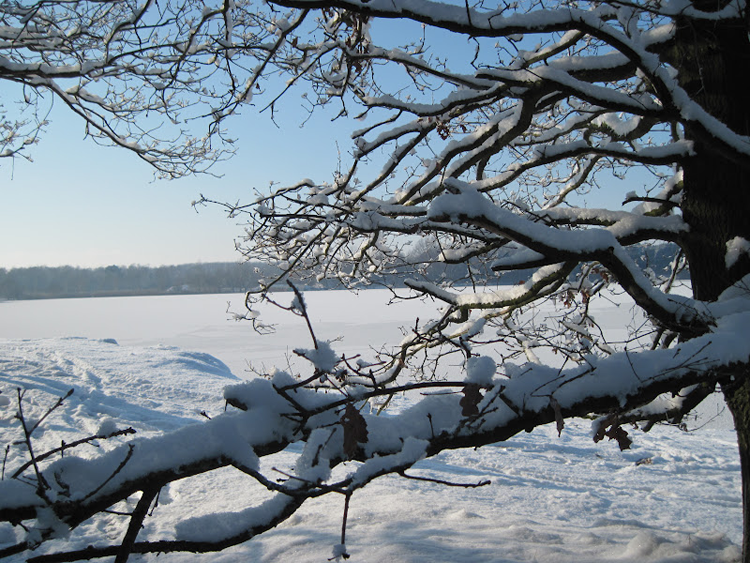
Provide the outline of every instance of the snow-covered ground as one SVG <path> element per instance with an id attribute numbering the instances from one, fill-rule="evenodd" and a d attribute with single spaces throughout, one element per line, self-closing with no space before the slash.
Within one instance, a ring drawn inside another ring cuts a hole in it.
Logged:
<path id="1" fill-rule="evenodd" d="M 445 453 L 421 463 L 411 472 L 465 484 L 490 479 L 491 485 L 474 489 L 453 488 L 394 477 L 383 478 L 353 495 L 346 543 L 355 562 L 666 562 L 729 562 L 739 560 L 741 536 L 740 474 L 734 434 L 725 414 L 716 422 L 690 433 L 662 426 L 647 434 L 632 432 L 634 448 L 621 453 L 614 443 L 593 443 L 587 421 L 571 421 L 559 438 L 554 428 L 544 427 L 489 448 Z M 235 311 L 241 308 L 241 296 L 173 296 L 0 303 L 0 447 L 18 438 L 18 422 L 14 420 L 16 387 L 28 389 L 24 401 L 25 415 L 34 419 L 71 387 L 75 392 L 40 429 L 36 444 L 39 451 L 95 432 L 102 424 L 135 427 L 141 437 L 204 420 L 201 410 L 212 416 L 222 410 L 221 389 L 236 378 L 249 378 L 248 361 L 257 366 L 285 365 L 290 348 L 310 345 L 306 329 L 298 317 L 270 310 L 263 312 L 264 320 L 278 324 L 276 335 L 258 337 L 247 324 L 228 320 L 227 300 Z M 340 292 L 308 293 L 307 300 L 320 339 L 342 338 L 334 348 L 348 354 L 400 339 L 399 326 L 429 317 L 433 306 L 415 301 L 388 307 L 386 292 L 371 290 L 355 295 Z M 334 496 L 310 501 L 283 525 L 257 539 L 218 555 L 162 554 L 157 561 L 196 561 L 326 562 L 339 538 L 344 498 Z M 162 493 L 159 505 L 139 539 L 167 538 L 181 517 L 241 509 L 265 498 L 264 490 L 230 468 L 177 483 Z M 124 520 L 114 515 L 81 526 L 68 540 L 70 548 L 116 542 L 124 531 Z M 625 307 L 612 303 L 598 312 L 598 319 L 614 328 L 625 323 Z M 290 468 L 297 453 L 293 448 L 268 460 L 268 467 Z M 22 462 L 23 448 L 12 446 L 5 466 L 6 476 Z M 15 540 L 19 530 L 0 524 L 0 547 Z M 84 445 L 78 455 L 96 455 L 100 449 Z M 132 561 L 156 561 L 156 557 L 133 556 Z M 703 412 L 705 422 L 718 402 Z M 60 550 L 60 543 L 43 549 Z"/>

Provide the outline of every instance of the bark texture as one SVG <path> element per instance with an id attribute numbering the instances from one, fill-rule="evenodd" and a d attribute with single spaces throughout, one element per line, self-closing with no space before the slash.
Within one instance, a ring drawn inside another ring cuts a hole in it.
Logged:
<path id="1" fill-rule="evenodd" d="M 738 373 L 734 381 L 730 381 L 721 386 L 728 405 L 734 419 L 737 434 L 741 465 L 743 510 L 743 563 L 750 561 L 750 546 L 748 546 L 748 538 L 750 538 L 750 520 L 748 516 L 748 507 L 750 503 L 750 383 L 748 370 L 744 369 L 744 373 Z"/>
<path id="2" fill-rule="evenodd" d="M 699 300 L 715 300 L 722 291 L 750 271 L 750 265 L 745 258 L 731 268 L 727 268 L 725 262 L 728 241 L 738 236 L 750 240 L 750 190 L 750 163 L 734 161 L 711 144 L 704 133 L 687 128 L 686 136 L 694 142 L 695 155 L 683 163 L 684 189 L 682 206 L 683 216 L 691 228 L 684 248 L 689 260 L 694 294 Z M 741 69 L 750 70 L 750 42 L 748 38 L 746 21 L 738 20 L 698 23 L 694 20 L 683 22 L 678 30 L 676 43 L 670 53 L 670 63 L 678 68 L 681 85 L 694 100 L 738 134 L 747 136 L 750 132 L 750 106 L 747 102 L 747 81 Z"/>
<path id="3" fill-rule="evenodd" d="M 717 299 L 721 292 L 750 272 L 750 259 L 745 255 L 733 265 L 726 264 L 727 243 L 737 236 L 750 241 L 750 163 L 731 158 L 711 143 L 705 132 L 688 129 L 685 136 L 695 143 L 695 154 L 683 163 L 684 182 L 682 208 L 683 217 L 691 229 L 684 242 L 684 249 L 689 262 L 693 291 L 696 298 L 711 301 Z M 750 135 L 750 106 L 747 102 L 747 81 L 746 72 L 750 71 L 750 47 L 747 18 L 719 22 L 687 20 L 680 23 L 674 45 L 667 54 L 667 61 L 678 70 L 680 83 L 687 93 L 707 111 L 740 135 Z M 736 426 L 742 474 L 743 514 L 743 563 L 750 563 L 750 380 L 750 371 L 745 365 L 721 387 Z M 694 0 L 695 7 L 709 11 L 721 9 L 726 2 L 714 0 Z"/>

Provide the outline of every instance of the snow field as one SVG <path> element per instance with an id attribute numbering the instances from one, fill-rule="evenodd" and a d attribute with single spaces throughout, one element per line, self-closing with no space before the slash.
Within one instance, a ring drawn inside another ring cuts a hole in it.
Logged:
<path id="1" fill-rule="evenodd" d="M 394 477 L 381 478 L 352 496 L 347 534 L 347 549 L 356 562 L 585 562 L 731 562 L 739 559 L 741 538 L 739 465 L 733 431 L 724 423 L 687 433 L 661 426 L 649 433 L 629 432 L 635 439 L 634 449 L 621 453 L 613 442 L 592 443 L 588 421 L 569 421 L 560 438 L 553 427 L 543 427 L 500 444 L 475 450 L 446 452 L 417 464 L 409 473 L 463 484 L 491 480 L 488 486 L 466 489 Z M 225 296 L 77 300 L 79 315 L 61 314 L 72 302 L 1 303 L 0 333 L 0 354 L 0 447 L 18 438 L 18 424 L 14 419 L 16 386 L 28 388 L 23 407 L 29 420 L 39 416 L 71 387 L 75 392 L 40 428 L 35 444 L 39 452 L 107 428 L 133 426 L 141 438 L 205 420 L 200 411 L 214 417 L 223 410 L 222 387 L 246 376 L 246 360 L 285 366 L 284 356 L 293 348 L 310 346 L 305 328 L 268 310 L 261 313 L 279 329 L 273 337 L 258 337 L 244 325 L 227 321 Z M 343 496 L 313 499 L 278 528 L 250 542 L 216 555 L 180 554 L 160 555 L 158 561 L 193 562 L 204 561 L 325 562 L 340 539 Z M 384 306 L 384 292 L 368 291 L 355 296 L 336 292 L 306 294 L 316 324 L 319 338 L 332 340 L 337 352 L 354 353 L 366 346 L 399 339 L 398 324 L 410 325 L 415 314 L 427 318 L 429 305 L 409 301 L 404 309 Z M 172 484 L 161 495 L 153 518 L 148 518 L 140 539 L 171 538 L 179 521 L 205 513 L 241 511 L 270 497 L 263 488 L 233 469 L 224 469 Z M 119 541 L 126 520 L 111 514 L 82 526 L 67 538 L 39 549 L 52 551 Z M 262 461 L 262 467 L 290 471 L 301 448 L 297 445 Z M 20 529 L 0 525 L 0 548 L 20 536 Z M 14 445 L 9 452 L 6 473 L 24 460 L 23 449 Z M 81 445 L 75 455 L 94 457 L 101 449 Z M 615 326 L 619 309 L 614 307 L 599 314 Z M 410 397 L 398 397 L 393 406 L 395 413 L 409 406 Z M 36 313 L 52 320 L 33 332 Z M 124 442 L 126 437 L 100 442 L 102 450 Z M 156 561 L 156 556 L 133 556 L 132 561 Z"/>

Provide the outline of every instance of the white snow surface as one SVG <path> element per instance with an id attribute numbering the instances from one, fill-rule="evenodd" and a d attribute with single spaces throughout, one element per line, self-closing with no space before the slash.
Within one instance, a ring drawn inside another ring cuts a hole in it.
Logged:
<path id="1" fill-rule="evenodd" d="M 672 427 L 658 427 L 646 434 L 629 430 L 635 446 L 622 453 L 613 442 L 593 443 L 590 421 L 568 420 L 560 438 L 553 426 L 543 427 L 500 444 L 475 450 L 446 452 L 420 462 L 408 473 L 467 484 L 490 480 L 492 484 L 468 490 L 396 477 L 383 477 L 355 493 L 350 503 L 346 550 L 355 562 L 616 562 L 739 562 L 742 523 L 739 462 L 734 431 L 725 423 L 684 432 Z M 223 411 L 223 388 L 249 378 L 245 361 L 285 368 L 292 349 L 311 345 L 299 318 L 263 310 L 265 321 L 278 323 L 276 336 L 256 336 L 247 325 L 228 320 L 225 296 L 174 296 L 157 298 L 123 298 L 0 303 L 0 447 L 20 437 L 16 413 L 16 387 L 28 389 L 24 403 L 26 417 L 36 419 L 60 396 L 74 388 L 74 394 L 41 425 L 35 444 L 38 452 L 92 434 L 132 426 L 142 438 L 204 422 L 201 410 L 212 417 Z M 200 562 L 324 562 L 339 543 L 344 497 L 333 495 L 309 501 L 279 528 L 217 555 L 160 554 L 158 561 Z M 388 293 L 370 289 L 357 295 L 340 292 L 307 293 L 306 302 L 318 329 L 317 338 L 328 340 L 336 351 L 349 353 L 400 339 L 399 326 L 409 326 L 416 315 L 426 319 L 434 305 L 410 302 L 401 307 L 386 307 Z M 199 528 L 200 518 L 179 526 L 180 522 L 214 512 L 251 514 L 253 506 L 263 510 L 271 495 L 245 475 L 229 468 L 174 483 L 162 492 L 154 517 L 149 518 L 138 540 L 170 538 Z M 83 524 L 66 539 L 45 544 L 36 553 L 119 542 L 127 522 L 114 514 Z M 302 448 L 296 446 L 260 462 L 262 469 L 292 470 Z M 77 456 L 93 457 L 130 439 L 122 436 L 78 449 Z M 596 315 L 613 325 L 625 324 L 624 312 L 611 304 Z M 0 549 L 22 537 L 22 531 L 0 524 Z M 23 461 L 23 448 L 13 445 L 6 463 L 5 477 Z M 471 372 L 481 380 L 491 368 L 487 360 Z M 399 396 L 392 409 L 400 413 L 411 400 Z M 422 457 L 419 443 L 401 454 Z M 158 557 L 133 555 L 131 561 L 156 561 Z M 23 555 L 6 559 L 12 563 L 24 561 Z M 133 509 L 135 498 L 118 510 Z"/>

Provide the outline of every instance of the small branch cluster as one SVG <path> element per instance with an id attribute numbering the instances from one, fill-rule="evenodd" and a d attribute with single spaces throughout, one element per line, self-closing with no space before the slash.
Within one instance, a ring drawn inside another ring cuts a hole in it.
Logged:
<path id="1" fill-rule="evenodd" d="M 52 492 L 61 485 L 56 482 L 56 475 L 45 470 L 56 459 L 63 459 L 65 454 L 83 445 L 93 445 L 98 447 L 98 442 L 117 437 L 135 434 L 135 430 L 131 427 L 120 429 L 113 428 L 103 429 L 99 433 L 67 443 L 63 440 L 60 446 L 41 453 L 37 452 L 34 443 L 34 434 L 57 409 L 75 392 L 72 388 L 34 420 L 30 420 L 25 412 L 24 406 L 27 390 L 19 388 L 16 391 L 16 413 L 14 417 L 18 422 L 22 433 L 22 439 L 6 444 L 2 468 L 2 483 L 17 483 L 30 487 L 41 502 L 36 508 L 37 511 L 53 507 L 56 494 Z M 29 528 L 19 521 L 9 520 L 14 524 L 20 525 L 26 530 L 28 539 L 20 543 L 0 550 L 0 558 L 34 548 L 41 543 L 54 536 L 57 531 L 54 526 Z M 27 460 L 14 469 L 6 467 L 11 447 L 23 447 L 26 451 Z M 97 492 L 116 476 L 127 461 L 127 459 L 93 492 Z"/>

